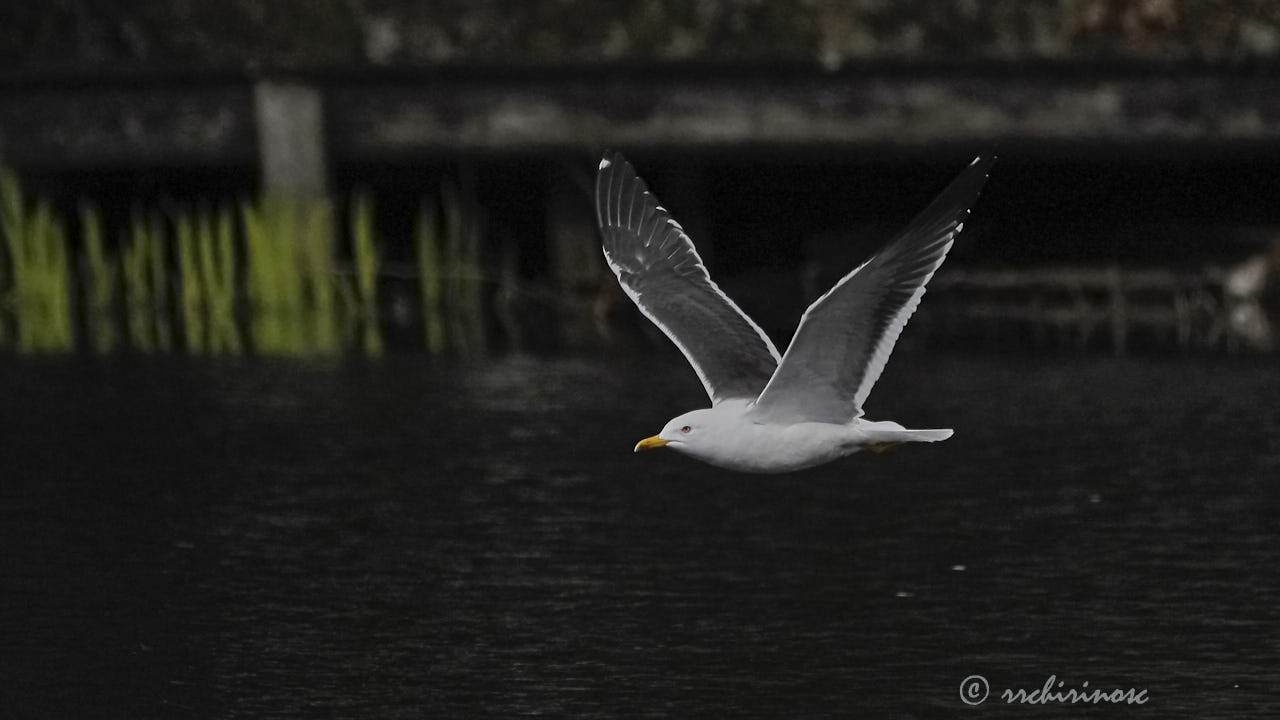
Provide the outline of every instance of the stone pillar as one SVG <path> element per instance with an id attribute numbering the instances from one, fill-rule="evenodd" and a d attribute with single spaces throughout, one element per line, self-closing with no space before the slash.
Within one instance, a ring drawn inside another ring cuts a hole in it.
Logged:
<path id="1" fill-rule="evenodd" d="M 327 177 L 322 95 L 316 88 L 292 83 L 261 81 L 254 87 L 254 94 L 259 163 L 263 189 L 268 192 L 280 192 L 296 196 L 317 196 L 326 193 Z"/>

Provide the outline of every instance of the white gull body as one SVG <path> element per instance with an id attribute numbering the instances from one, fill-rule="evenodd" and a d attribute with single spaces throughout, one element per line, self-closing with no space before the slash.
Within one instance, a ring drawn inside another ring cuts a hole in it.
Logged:
<path id="1" fill-rule="evenodd" d="M 985 182 L 993 158 L 977 158 L 896 238 L 808 307 L 785 354 L 780 356 L 768 336 L 713 283 L 687 234 L 653 196 L 622 155 L 613 152 L 601 159 L 596 188 L 597 213 L 605 257 L 627 295 L 679 348 L 692 365 L 712 401 L 712 407 L 690 411 L 669 421 L 660 433 L 637 443 L 636 451 L 664 446 L 716 466 L 744 472 L 777 473 L 812 467 L 865 449 L 878 450 L 906 442 L 934 442 L 952 436 L 950 429 L 909 430 L 896 423 L 862 419 L 862 405 L 882 371 L 903 327 L 917 306 L 928 281 L 941 264 Z"/>

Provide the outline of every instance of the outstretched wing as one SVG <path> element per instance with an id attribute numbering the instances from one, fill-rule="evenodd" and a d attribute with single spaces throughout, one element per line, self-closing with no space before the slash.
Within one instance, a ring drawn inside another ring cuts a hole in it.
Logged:
<path id="1" fill-rule="evenodd" d="M 765 422 L 818 422 L 845 423 L 862 414 L 862 405 L 882 371 L 901 332 L 925 292 L 925 286 L 944 259 L 984 184 L 994 158 L 976 158 L 904 231 L 869 260 L 842 279 L 807 309 L 780 365 L 756 403 L 755 414 Z"/>
<path id="2" fill-rule="evenodd" d="M 671 339 L 690 362 L 714 404 L 733 399 L 756 399 L 778 365 L 779 353 L 763 331 L 712 282 L 689 237 L 647 189 L 630 164 L 617 152 L 602 158 L 596 184 L 596 206 L 605 257 L 625 290 L 641 311 Z"/>

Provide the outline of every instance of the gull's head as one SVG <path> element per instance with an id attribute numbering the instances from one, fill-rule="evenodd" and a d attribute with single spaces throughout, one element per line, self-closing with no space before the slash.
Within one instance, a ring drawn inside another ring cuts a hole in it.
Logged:
<path id="1" fill-rule="evenodd" d="M 634 448 L 635 452 L 662 447 L 669 447 L 674 450 L 697 455 L 699 450 L 704 448 L 714 440 L 720 427 L 719 417 L 714 409 L 700 409 L 683 414 L 669 421 L 659 434 L 639 441 Z"/>

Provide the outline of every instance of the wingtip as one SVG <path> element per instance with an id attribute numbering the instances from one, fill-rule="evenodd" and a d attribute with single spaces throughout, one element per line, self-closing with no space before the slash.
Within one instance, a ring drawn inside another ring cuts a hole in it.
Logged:
<path id="1" fill-rule="evenodd" d="M 616 164 L 620 164 L 625 163 L 625 159 L 620 152 L 609 150 L 605 150 L 602 155 L 601 159 L 598 166 L 598 170 L 602 171 Z"/>
<path id="2" fill-rule="evenodd" d="M 977 154 L 970 163 L 970 166 L 981 165 L 989 165 L 995 162 L 998 156 L 994 154 Z"/>
<path id="3" fill-rule="evenodd" d="M 978 168 L 982 170 L 985 175 L 989 174 L 991 168 L 997 160 L 998 156 L 994 154 L 984 155 L 979 153 L 969 164 L 968 168 Z"/>

